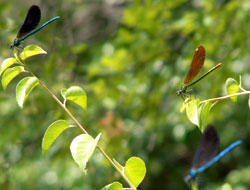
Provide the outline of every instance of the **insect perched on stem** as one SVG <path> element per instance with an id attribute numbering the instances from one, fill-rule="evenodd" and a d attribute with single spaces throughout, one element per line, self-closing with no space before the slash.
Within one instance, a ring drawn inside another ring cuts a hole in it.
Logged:
<path id="1" fill-rule="evenodd" d="M 189 173 L 190 174 L 185 177 L 185 182 L 188 183 L 192 182 L 196 177 L 199 173 L 201 173 L 218 161 L 232 150 L 241 144 L 243 144 L 242 143 L 241 139 L 233 143 L 226 148 L 218 154 L 217 154 L 219 150 L 219 137 L 216 130 L 213 126 L 209 125 L 205 130 L 202 137 L 200 145 L 194 157 L 191 169 L 190 168 Z"/>
<path id="2" fill-rule="evenodd" d="M 184 94 L 187 93 L 187 88 L 192 86 L 205 77 L 210 73 L 221 66 L 223 64 L 221 63 L 218 64 L 212 68 L 207 72 L 199 78 L 190 84 L 189 84 L 200 72 L 204 64 L 205 56 L 205 49 L 203 46 L 199 46 L 196 50 L 194 54 L 193 59 L 188 72 L 186 76 L 182 85 L 181 84 L 181 88 L 177 93 L 179 96 Z"/>
<path id="3" fill-rule="evenodd" d="M 14 48 L 12 47 L 17 47 L 20 45 L 21 41 L 25 40 L 27 38 L 37 32 L 50 23 L 61 17 L 57 16 L 53 18 L 46 22 L 38 28 L 36 29 L 35 29 L 38 25 L 40 21 L 41 15 L 41 13 L 40 8 L 36 5 L 32 5 L 29 9 L 27 13 L 26 17 L 23 24 L 20 29 L 15 39 L 14 40 L 13 44 L 10 45 L 10 49 Z"/>

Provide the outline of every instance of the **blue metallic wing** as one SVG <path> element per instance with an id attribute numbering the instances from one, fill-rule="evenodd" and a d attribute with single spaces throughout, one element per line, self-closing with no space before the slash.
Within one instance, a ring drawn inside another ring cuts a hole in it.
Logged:
<path id="1" fill-rule="evenodd" d="M 219 138 L 215 128 L 212 126 L 208 126 L 205 131 L 202 137 L 202 139 L 199 148 L 196 153 L 194 158 L 192 167 L 189 172 L 189 176 L 188 174 L 184 179 L 186 183 L 190 183 L 193 179 L 195 179 L 197 175 L 205 170 L 211 166 L 227 154 L 232 150 L 241 144 L 243 144 L 242 143 L 241 139 L 233 143 L 226 148 L 217 155 L 217 153 L 219 149 Z"/>
<path id="2" fill-rule="evenodd" d="M 215 157 L 219 150 L 219 146 L 220 142 L 219 141 L 219 137 L 216 130 L 213 126 L 209 125 L 205 130 L 202 137 L 200 145 L 195 155 L 193 160 L 192 167 L 194 169 L 196 169 L 204 165 L 208 162 Z"/>
<path id="3" fill-rule="evenodd" d="M 38 26 L 39 22 L 40 22 L 41 14 L 40 8 L 36 5 L 32 5 L 29 9 L 23 24 L 20 29 L 17 35 L 17 38 L 21 38 L 22 37 L 33 30 Z"/>

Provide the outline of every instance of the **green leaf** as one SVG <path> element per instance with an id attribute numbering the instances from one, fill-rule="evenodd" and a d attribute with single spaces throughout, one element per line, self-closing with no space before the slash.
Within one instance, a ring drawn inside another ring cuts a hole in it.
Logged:
<path id="1" fill-rule="evenodd" d="M 206 102 L 201 104 L 200 105 L 198 110 L 199 120 L 199 126 L 198 124 L 199 129 L 203 132 L 207 124 L 207 121 L 208 115 L 210 111 L 214 104 L 213 104 L 210 102 Z"/>
<path id="2" fill-rule="evenodd" d="M 24 102 L 25 104 L 25 101 L 29 94 L 33 89 L 35 87 L 39 84 L 38 79 L 35 77 L 27 77 L 23 79 L 17 84 L 16 91 L 16 99 L 18 103 L 18 104 L 22 109 Z"/>
<path id="3" fill-rule="evenodd" d="M 188 100 L 189 102 L 190 100 L 190 98 L 186 98 L 184 102 L 183 103 L 182 108 L 181 106 L 180 112 L 183 113 L 186 108 Z"/>
<path id="4" fill-rule="evenodd" d="M 146 173 L 146 169 L 145 164 L 143 160 L 137 157 L 131 157 L 126 163 L 124 168 L 124 172 L 127 177 L 128 177 L 132 184 L 136 187 L 141 183 L 144 178 Z"/>
<path id="5" fill-rule="evenodd" d="M 26 72 L 25 71 L 24 67 L 20 66 L 16 66 L 12 68 L 8 68 L 4 73 L 2 77 L 2 85 L 4 90 L 6 89 L 8 85 L 16 76 L 22 72 Z"/>
<path id="6" fill-rule="evenodd" d="M 85 134 L 83 134 L 78 136 L 72 141 L 72 142 L 70 146 L 71 153 L 74 160 L 78 165 L 82 171 L 86 174 L 87 170 L 85 169 L 87 163 L 94 151 L 96 147 L 101 134 L 98 135 L 95 139 L 89 135 Z"/>
<path id="7" fill-rule="evenodd" d="M 82 108 L 86 110 L 87 108 L 87 96 L 84 90 L 81 88 L 77 86 L 73 86 L 67 89 L 62 89 L 61 92 L 62 95 L 65 100 L 70 100 L 81 106 Z"/>
<path id="8" fill-rule="evenodd" d="M 196 99 L 189 99 L 189 101 L 187 101 L 186 110 L 186 112 L 187 116 L 191 123 L 192 123 L 197 126 L 199 126 L 199 117 L 198 110 L 200 101 L 197 97 Z"/>
<path id="9" fill-rule="evenodd" d="M 183 104 L 181 108 L 180 107 L 180 112 L 183 113 L 186 108 L 186 103 L 184 101 Z"/>
<path id="10" fill-rule="evenodd" d="M 226 87 L 227 93 L 228 95 L 238 93 L 239 91 L 239 86 L 238 82 L 234 79 L 232 78 L 228 78 L 226 82 Z M 237 96 L 233 96 L 235 97 L 231 97 L 231 100 L 235 102 L 237 101 Z"/>
<path id="11" fill-rule="evenodd" d="M 8 68 L 14 64 L 18 63 L 17 59 L 13 58 L 9 58 L 5 59 L 2 63 L 1 66 L 0 77 L 4 71 Z"/>
<path id="12" fill-rule="evenodd" d="M 110 184 L 105 186 L 105 187 L 100 190 L 122 190 L 123 187 L 121 183 L 117 182 L 114 182 Z"/>
<path id="13" fill-rule="evenodd" d="M 123 166 L 117 161 L 114 159 L 113 160 L 114 162 L 117 167 L 122 171 L 123 170 Z"/>
<path id="14" fill-rule="evenodd" d="M 22 60 L 26 60 L 26 59 L 35 55 L 43 54 L 47 54 L 48 53 L 41 48 L 41 47 L 34 45 L 29 45 L 25 47 L 20 55 L 20 57 Z"/>
<path id="15" fill-rule="evenodd" d="M 44 135 L 42 142 L 42 153 L 44 157 L 47 151 L 59 135 L 66 129 L 70 127 L 70 126 L 67 121 L 63 120 L 58 120 L 54 122 L 47 128 L 47 129 Z"/>

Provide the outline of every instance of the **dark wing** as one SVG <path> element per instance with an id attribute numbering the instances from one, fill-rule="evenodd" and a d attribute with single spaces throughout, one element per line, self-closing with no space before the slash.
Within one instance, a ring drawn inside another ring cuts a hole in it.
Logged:
<path id="1" fill-rule="evenodd" d="M 196 50 L 194 54 L 192 62 L 190 66 L 190 68 L 186 76 L 184 81 L 184 85 L 186 85 L 194 79 L 200 72 L 204 64 L 205 56 L 205 50 L 203 46 L 199 46 Z"/>
<path id="2" fill-rule="evenodd" d="M 199 148 L 196 153 L 194 157 L 192 167 L 196 169 L 202 166 L 212 159 L 215 155 L 216 156 L 219 150 L 219 144 L 220 144 L 218 135 L 216 129 L 212 126 L 208 125 L 206 129 L 203 134 Z"/>
<path id="3" fill-rule="evenodd" d="M 32 5 L 29 9 L 24 22 L 19 31 L 17 35 L 17 38 L 21 38 L 22 37 L 31 31 L 35 29 L 38 25 L 40 21 L 41 16 L 41 12 L 39 7 L 36 5 Z"/>

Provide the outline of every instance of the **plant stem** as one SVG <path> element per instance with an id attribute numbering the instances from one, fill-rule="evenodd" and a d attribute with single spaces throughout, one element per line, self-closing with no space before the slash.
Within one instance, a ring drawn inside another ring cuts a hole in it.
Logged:
<path id="1" fill-rule="evenodd" d="M 213 98 L 201 101 L 200 103 L 203 103 L 211 101 L 216 101 L 225 99 L 230 98 L 236 96 L 244 95 L 249 94 L 250 94 L 250 91 L 245 91 L 243 92 L 237 93 L 224 96 L 215 98 Z"/>
<path id="2" fill-rule="evenodd" d="M 66 107 L 62 102 L 61 104 L 61 101 L 56 97 L 52 91 L 49 90 L 51 89 L 48 89 L 46 85 L 39 79 L 38 79 L 41 86 L 53 97 L 58 104 L 60 104 L 60 105 L 67 113 L 71 118 L 83 132 L 83 133 L 88 134 L 88 133 L 84 128 L 78 121 L 71 113 Z"/>
<path id="3" fill-rule="evenodd" d="M 197 182 L 192 182 L 191 185 L 191 190 L 199 190 L 199 188 Z"/>
<path id="4" fill-rule="evenodd" d="M 37 78 L 39 83 L 50 95 L 64 110 L 76 124 L 82 131 L 84 133 L 89 135 L 89 134 L 84 128 L 78 121 L 71 113 L 67 108 L 57 97 L 40 79 L 30 70 L 24 62 L 23 59 L 22 61 L 18 55 L 19 60 L 21 63 L 25 68 L 32 76 Z M 106 153 L 98 144 L 97 147 L 99 150 L 104 156 L 113 166 L 121 175 L 124 179 L 129 185 L 133 190 L 137 190 L 127 177 L 125 175 L 116 165 L 112 160 Z"/>
<path id="5" fill-rule="evenodd" d="M 98 144 L 97 147 L 100 151 L 108 160 L 116 169 L 117 171 L 118 169 L 118 171 L 129 185 L 130 185 L 131 189 L 136 190 L 136 189 L 132 183 L 130 181 L 116 165 L 112 160 L 105 152 Z"/>

